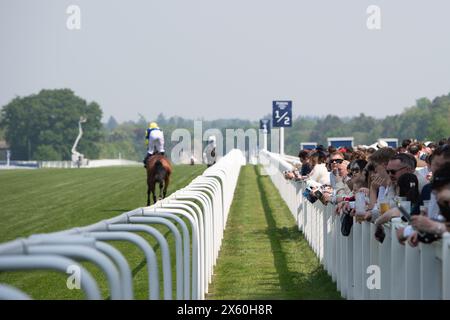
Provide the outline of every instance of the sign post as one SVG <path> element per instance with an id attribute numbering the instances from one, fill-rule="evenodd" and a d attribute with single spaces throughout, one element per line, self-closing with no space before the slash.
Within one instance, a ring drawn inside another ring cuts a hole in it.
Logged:
<path id="1" fill-rule="evenodd" d="M 272 119 L 273 127 L 276 127 L 280 128 L 280 154 L 284 155 L 284 127 L 292 127 L 292 101 L 273 101 L 272 107 L 273 107 Z"/>
<path id="2" fill-rule="evenodd" d="M 260 122 L 260 129 L 262 132 L 263 139 L 263 143 L 262 148 L 260 145 L 260 149 L 265 150 L 267 150 L 267 137 L 270 132 L 270 120 L 268 119 L 261 119 Z"/>

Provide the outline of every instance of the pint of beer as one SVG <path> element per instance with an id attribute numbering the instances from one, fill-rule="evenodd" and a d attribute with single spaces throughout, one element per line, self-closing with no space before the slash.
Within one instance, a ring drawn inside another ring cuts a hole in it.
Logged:
<path id="1" fill-rule="evenodd" d="M 357 214 L 359 213 L 355 214 L 356 223 L 357 222 L 361 222 L 365 221 L 365 214 Z"/>
<path id="2" fill-rule="evenodd" d="M 383 214 L 390 209 L 390 205 L 389 201 L 385 200 L 383 200 L 379 202 L 380 213 Z"/>

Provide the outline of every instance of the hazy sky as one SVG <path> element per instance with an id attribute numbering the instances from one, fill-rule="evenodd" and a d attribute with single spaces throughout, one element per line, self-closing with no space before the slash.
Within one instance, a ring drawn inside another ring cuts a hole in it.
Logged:
<path id="1" fill-rule="evenodd" d="M 271 111 L 272 99 L 293 99 L 293 116 L 335 114 L 349 117 L 361 112 L 378 117 L 401 112 L 405 107 L 413 105 L 417 98 L 425 96 L 430 98 L 450 92 L 450 0 L 266 0 L 4 0 L 0 0 L 0 107 L 17 95 L 23 96 L 38 92 L 43 88 L 72 88 L 77 95 L 101 105 L 106 120 L 111 114 L 118 120 L 138 120 L 138 112 L 150 120 L 161 112 L 168 116 L 177 115 L 185 117 L 211 119 L 236 117 L 256 120 Z M 81 8 L 81 30 L 70 31 L 66 26 L 67 8 L 72 3 Z M 371 4 L 381 7 L 381 30 L 368 30 L 366 9 Z"/>

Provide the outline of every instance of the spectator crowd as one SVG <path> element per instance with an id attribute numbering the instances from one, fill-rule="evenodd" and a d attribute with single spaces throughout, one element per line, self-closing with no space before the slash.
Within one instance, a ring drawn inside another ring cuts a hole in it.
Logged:
<path id="1" fill-rule="evenodd" d="M 326 148 L 320 145 L 313 150 L 301 150 L 298 155 L 300 160 L 294 170 L 284 172 L 285 179 L 305 182 L 304 196 L 311 202 L 321 201 L 324 205 L 331 204 L 335 205 L 335 213 L 341 216 L 341 221 L 351 225 L 341 230 L 349 230 L 353 221 L 360 223 L 366 220 L 376 225 L 374 237 L 382 243 L 385 235 L 385 226 L 394 218 L 399 217 L 405 222 L 396 229 L 397 239 L 403 244 L 407 242 L 412 246 L 417 246 L 419 242 L 430 243 L 440 238 L 445 232 L 450 230 L 450 138 L 435 142 L 421 142 L 409 139 L 403 140 L 401 146 L 395 149 L 390 147 L 380 139 L 375 147 L 336 148 L 332 146 Z"/>

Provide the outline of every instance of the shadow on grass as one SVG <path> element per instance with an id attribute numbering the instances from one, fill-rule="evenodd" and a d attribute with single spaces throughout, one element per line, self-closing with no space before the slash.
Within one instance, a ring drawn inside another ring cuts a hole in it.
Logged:
<path id="1" fill-rule="evenodd" d="M 254 168 L 257 178 L 257 183 L 266 220 L 268 227 L 266 233 L 269 238 L 274 259 L 275 268 L 278 274 L 279 282 L 281 288 L 281 292 L 273 292 L 274 296 L 269 292 L 251 297 L 248 299 L 340 299 L 340 294 L 336 291 L 336 287 L 327 273 L 318 263 L 317 258 L 311 259 L 310 263 L 316 263 L 319 265 L 311 272 L 300 272 L 289 270 L 286 254 L 283 250 L 282 242 L 291 241 L 298 241 L 300 247 L 300 241 L 305 241 L 303 237 L 295 225 L 291 227 L 279 227 L 275 218 L 273 210 L 270 205 L 268 199 L 269 197 L 267 188 L 264 185 L 264 180 L 270 179 L 266 176 L 261 176 L 256 165 Z"/>

